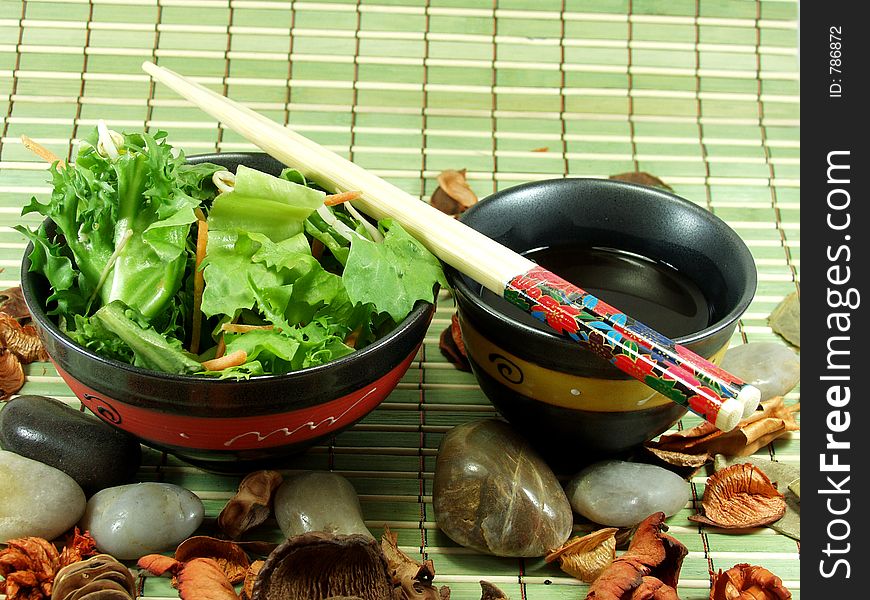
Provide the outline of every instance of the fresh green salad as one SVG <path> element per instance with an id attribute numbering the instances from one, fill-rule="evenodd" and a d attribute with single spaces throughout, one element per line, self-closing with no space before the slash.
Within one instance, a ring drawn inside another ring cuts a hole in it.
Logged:
<path id="1" fill-rule="evenodd" d="M 51 219 L 57 230 L 16 228 L 32 241 L 31 270 L 43 273 L 51 286 L 45 309 L 69 337 L 102 356 L 165 372 L 239 378 L 281 374 L 337 359 L 374 342 L 407 316 L 418 300 L 433 301 L 434 284 L 447 285 L 439 261 L 395 222 L 387 219 L 371 225 L 348 203 L 326 206 L 327 192 L 288 168 L 278 178 L 240 165 L 235 175 L 212 163 L 187 164 L 183 154 L 171 148 L 164 132 L 120 134 L 99 128 L 81 144 L 74 163 L 51 169 L 54 189 L 46 205 L 33 198 L 21 214 L 38 213 Z M 230 362 L 214 360 L 216 356 L 233 357 Z"/>

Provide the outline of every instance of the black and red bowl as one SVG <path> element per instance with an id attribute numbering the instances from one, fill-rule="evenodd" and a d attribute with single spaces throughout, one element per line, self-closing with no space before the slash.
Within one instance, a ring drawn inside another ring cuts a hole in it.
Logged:
<path id="1" fill-rule="evenodd" d="M 138 437 L 146 445 L 169 452 L 193 464 L 216 471 L 243 471 L 276 463 L 350 427 L 370 412 L 394 389 L 416 356 L 435 310 L 431 303 L 418 302 L 408 317 L 384 337 L 358 351 L 330 363 L 282 375 L 253 377 L 247 380 L 220 380 L 203 376 L 180 376 L 144 369 L 96 355 L 70 340 L 45 312 L 45 300 L 50 291 L 44 276 L 30 271 L 29 246 L 21 270 L 22 291 L 48 353 L 62 378 L 86 407 L 103 420 Z M 189 163 L 214 162 L 234 171 L 241 164 L 277 175 L 284 166 L 262 153 L 224 153 L 189 157 Z"/>
<path id="2" fill-rule="evenodd" d="M 701 206 L 660 189 L 611 180 L 570 178 L 527 183 L 500 191 L 470 208 L 461 218 L 465 224 L 520 253 L 536 249 L 578 244 L 627 252 L 672 267 L 697 285 L 712 309 L 708 325 L 677 337 L 675 341 L 717 364 L 723 356 L 740 318 L 755 295 L 757 275 L 754 259 L 744 242 L 726 223 Z M 456 300 L 462 334 L 471 367 L 482 389 L 501 414 L 548 458 L 588 459 L 625 453 L 669 428 L 687 411 L 624 373 L 583 346 L 542 326 L 527 323 L 514 307 L 499 297 L 481 294 L 481 285 L 450 267 L 445 271 Z M 648 284 L 640 283 L 635 288 L 650 293 Z"/>

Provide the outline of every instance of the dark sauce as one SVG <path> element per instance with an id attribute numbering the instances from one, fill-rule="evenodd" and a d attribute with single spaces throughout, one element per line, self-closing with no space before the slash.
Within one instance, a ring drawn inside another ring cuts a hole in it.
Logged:
<path id="1" fill-rule="evenodd" d="M 699 287 L 694 281 L 671 266 L 639 255 L 615 249 L 580 245 L 570 245 L 541 248 L 524 253 L 526 257 L 603 300 L 612 306 L 672 339 L 702 330 L 715 321 L 712 308 Z M 484 291 L 482 296 L 486 302 L 515 319 L 542 329 L 548 329 L 544 324 L 488 291 Z"/>

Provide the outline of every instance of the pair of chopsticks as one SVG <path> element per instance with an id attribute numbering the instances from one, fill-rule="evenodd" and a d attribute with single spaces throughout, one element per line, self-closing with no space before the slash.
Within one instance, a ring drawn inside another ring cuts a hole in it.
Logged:
<path id="1" fill-rule="evenodd" d="M 759 390 L 598 299 L 533 262 L 412 196 L 399 188 L 291 130 L 170 70 L 145 61 L 142 66 L 146 72 L 281 162 L 299 170 L 303 175 L 331 190 L 360 190 L 362 195 L 352 203 L 375 219 L 393 218 L 440 259 L 499 295 L 505 296 L 555 329 L 580 342 L 588 342 L 593 339 L 605 349 L 614 365 L 725 431 L 733 429 L 741 419 L 756 411 L 760 398 Z M 590 318 L 597 324 L 590 327 Z"/>

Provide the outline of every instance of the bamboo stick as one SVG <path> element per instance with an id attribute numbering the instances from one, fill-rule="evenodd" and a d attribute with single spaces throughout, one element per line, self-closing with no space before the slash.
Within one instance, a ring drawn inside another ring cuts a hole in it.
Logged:
<path id="1" fill-rule="evenodd" d="M 164 68 L 145 61 L 142 66 L 145 71 L 280 161 L 299 170 L 305 176 L 329 189 L 360 190 L 362 195 L 352 203 L 374 218 L 393 218 L 442 260 L 500 296 L 509 292 L 513 302 L 532 312 L 557 331 L 579 342 L 588 342 L 594 334 L 601 337 L 601 344 L 611 357 L 611 363 L 726 431 L 734 428 L 743 416 L 755 411 L 761 392 L 702 358 L 529 260 L 314 142 L 225 97 Z M 594 317 L 597 328 L 577 315 Z M 605 341 L 601 327 L 608 333 Z"/>

